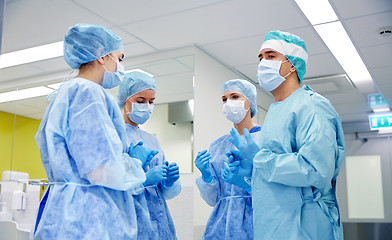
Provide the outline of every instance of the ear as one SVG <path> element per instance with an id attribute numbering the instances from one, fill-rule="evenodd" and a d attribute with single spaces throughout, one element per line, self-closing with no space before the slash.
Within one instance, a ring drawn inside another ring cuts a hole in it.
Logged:
<path id="1" fill-rule="evenodd" d="M 296 70 L 294 66 L 292 65 L 290 69 L 290 72 L 296 72 Z"/>
<path id="2" fill-rule="evenodd" d="M 98 63 L 101 63 L 99 64 L 104 65 L 104 57 L 100 57 L 102 58 L 97 59 Z"/>

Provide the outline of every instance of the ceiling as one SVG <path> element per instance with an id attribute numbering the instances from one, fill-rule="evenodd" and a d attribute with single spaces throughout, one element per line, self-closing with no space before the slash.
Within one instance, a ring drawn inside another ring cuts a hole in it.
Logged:
<path id="1" fill-rule="evenodd" d="M 296 34 L 305 40 L 309 54 L 307 69 L 304 81 L 331 101 L 345 123 L 358 122 L 368 122 L 367 115 L 370 111 L 367 101 L 367 94 L 361 92 L 352 85 L 342 68 L 293 0 L 268 1 L 262 0 L 197 0 L 166 1 L 156 0 L 145 1 L 127 0 L 108 1 L 104 0 L 55 0 L 7 0 L 3 30 L 2 53 L 14 51 L 60 41 L 69 27 L 77 23 L 99 24 L 109 28 L 123 38 L 125 58 L 132 58 L 157 53 L 188 46 L 196 45 L 229 67 L 240 72 L 251 80 L 257 82 L 256 76 L 258 50 L 267 32 L 278 29 Z M 371 75 L 379 92 L 392 104 L 392 36 L 385 37 L 378 35 L 378 29 L 385 26 L 392 26 L 392 0 L 329 0 L 363 60 Z M 64 75 L 70 71 L 61 57 L 17 66 L 0 69 L 0 93 L 11 89 L 31 87 L 40 76 L 51 76 Z M 168 59 L 167 62 L 153 63 L 148 67 L 157 79 L 158 86 L 170 86 L 165 89 L 171 92 L 163 102 L 170 101 L 170 95 L 174 95 L 173 88 L 178 89 L 176 81 L 171 78 L 171 74 L 190 74 L 192 70 L 190 59 Z M 22 115 L 34 118 L 41 118 L 46 105 L 45 97 L 0 104 L 0 111 L 15 112 Z M 48 83 L 59 81 L 53 76 L 53 80 L 47 79 Z M 174 65 L 180 64 L 178 73 Z M 186 85 L 187 91 L 191 85 Z"/>

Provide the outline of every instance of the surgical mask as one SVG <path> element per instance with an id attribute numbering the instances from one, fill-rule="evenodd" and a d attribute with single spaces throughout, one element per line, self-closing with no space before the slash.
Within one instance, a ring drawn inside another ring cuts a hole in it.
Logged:
<path id="1" fill-rule="evenodd" d="M 129 112 L 127 112 L 129 119 L 133 122 L 137 124 L 144 124 L 150 117 L 152 113 L 154 108 L 154 104 L 144 103 L 136 103 L 132 102 L 132 110 L 129 114 Z"/>
<path id="2" fill-rule="evenodd" d="M 233 100 L 227 99 L 226 103 L 223 104 L 222 112 L 226 117 L 227 119 L 236 124 L 240 123 L 245 117 L 249 109 L 247 111 L 245 108 L 245 100 Z"/>
<path id="3" fill-rule="evenodd" d="M 122 81 L 124 77 L 124 66 L 120 63 L 114 59 L 109 55 L 108 55 L 111 59 L 117 63 L 117 68 L 116 72 L 113 72 L 107 71 L 106 67 L 103 65 L 101 66 L 103 66 L 105 70 L 103 78 L 102 87 L 106 89 L 110 89 L 115 87 L 119 85 Z"/>
<path id="4" fill-rule="evenodd" d="M 270 60 L 262 59 L 259 64 L 257 77 L 259 81 L 260 86 L 264 88 L 264 89 L 268 91 L 272 91 L 282 84 L 285 80 L 285 77 L 287 77 L 290 73 L 291 75 L 291 71 L 286 75 L 283 77 L 279 73 L 282 63 L 288 62 L 289 60 L 284 61 Z"/>

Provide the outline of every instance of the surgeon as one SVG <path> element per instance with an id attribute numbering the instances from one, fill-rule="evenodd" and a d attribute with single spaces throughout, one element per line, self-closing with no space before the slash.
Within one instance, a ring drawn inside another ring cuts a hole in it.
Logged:
<path id="1" fill-rule="evenodd" d="M 205 231 L 203 235 L 203 239 L 225 239 L 229 240 L 233 239 L 242 240 L 253 239 L 253 220 L 251 191 L 250 182 L 246 182 L 243 176 L 235 176 L 229 171 L 228 156 L 225 154 L 236 147 L 229 140 L 231 134 L 226 134 L 213 142 L 210 146 L 208 153 L 206 150 L 199 152 L 195 160 L 195 165 L 200 171 L 202 176 L 196 180 L 201 195 L 207 204 L 214 208 L 207 223 Z M 223 86 L 222 93 L 222 98 L 223 106 L 222 111 L 226 118 L 233 123 L 235 129 L 242 134 L 245 129 L 250 129 L 247 136 L 251 139 L 255 139 L 259 136 L 261 128 L 251 119 L 257 114 L 256 91 L 256 87 L 247 81 L 239 79 L 235 79 L 226 82 Z"/>
<path id="2" fill-rule="evenodd" d="M 175 197 L 181 192 L 181 185 L 179 179 L 179 168 L 175 162 L 169 164 L 166 160 L 162 149 L 156 137 L 138 127 L 143 124 L 150 118 L 154 108 L 154 104 L 156 89 L 156 83 L 153 78 L 143 73 L 135 71 L 125 75 L 124 80 L 120 85 L 118 89 L 118 103 L 122 111 L 123 120 L 125 121 L 128 137 L 132 144 L 136 144 L 142 141 L 145 146 L 158 152 L 158 153 L 150 162 L 146 162 L 143 167 L 146 174 L 145 188 L 143 192 L 135 196 L 135 206 L 138 223 L 138 239 L 142 240 L 147 239 L 165 239 L 169 240 L 176 239 L 176 232 L 166 201 Z"/>
<path id="3" fill-rule="evenodd" d="M 254 215 L 254 239 L 319 239 L 323 240 L 342 239 L 342 225 L 336 195 L 336 180 L 344 158 L 344 141 L 341 120 L 329 101 L 305 85 L 300 87 L 304 77 L 308 55 L 304 41 L 297 36 L 286 32 L 273 31 L 267 33 L 258 56 L 260 60 L 257 77 L 261 87 L 270 92 L 274 98 L 274 102 L 269 108 L 257 146 L 249 137 L 245 142 L 234 128 L 231 132 L 232 141 L 239 151 L 231 151 L 229 158 L 231 162 L 230 171 L 251 180 Z"/>
<path id="4" fill-rule="evenodd" d="M 41 202 L 34 230 L 34 239 L 136 239 L 137 235 L 136 215 L 132 193 L 137 193 L 146 179 L 142 164 L 149 161 L 157 152 L 145 148 L 142 152 L 140 143 L 129 145 L 123 119 L 114 97 L 104 90 L 117 86 L 123 79 L 123 67 L 121 63 L 123 56 L 123 47 L 121 38 L 109 30 L 101 26 L 85 24 L 78 24 L 68 29 L 64 39 L 64 59 L 71 68 L 79 69 L 77 77 L 63 83 L 57 93 L 51 101 L 41 122 L 36 138 L 45 170 L 50 184 Z"/>

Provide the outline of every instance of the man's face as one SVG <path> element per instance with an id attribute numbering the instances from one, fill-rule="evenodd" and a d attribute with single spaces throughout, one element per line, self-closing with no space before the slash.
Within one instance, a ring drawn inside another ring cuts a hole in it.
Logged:
<path id="1" fill-rule="evenodd" d="M 268 49 L 264 49 L 259 53 L 258 57 L 261 62 L 262 59 L 271 60 L 281 61 L 283 62 L 287 60 L 289 60 L 284 55 L 272 49 L 270 49 L 266 48 Z M 280 72 L 279 72 L 281 76 L 284 76 L 288 74 L 290 70 L 293 66 L 289 61 L 284 63 L 281 66 Z"/>

